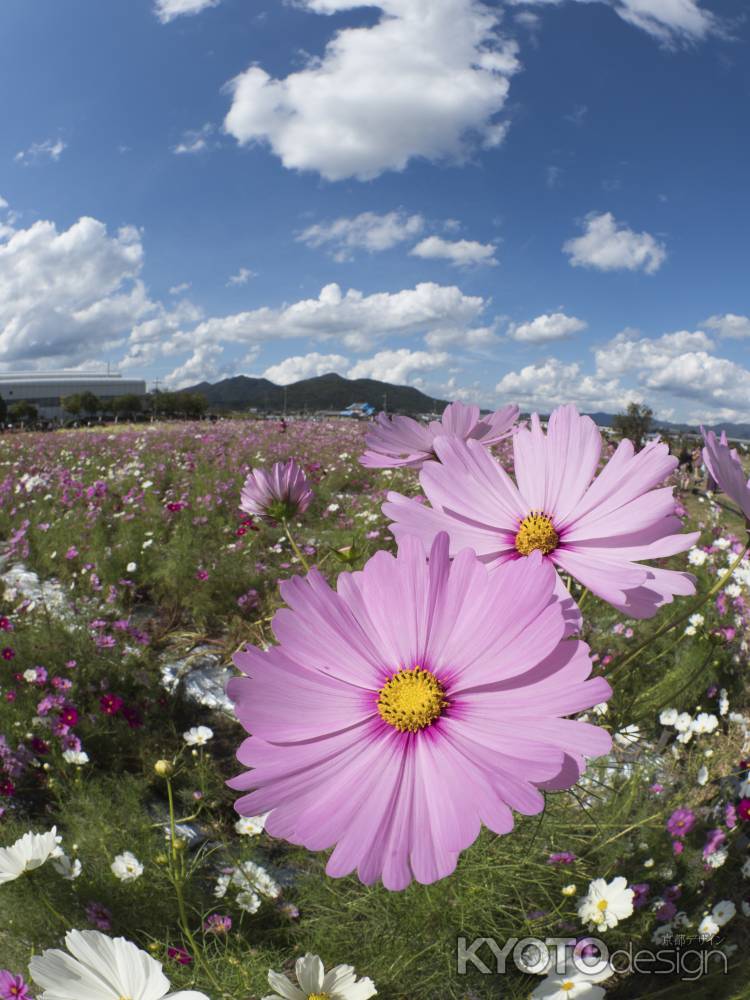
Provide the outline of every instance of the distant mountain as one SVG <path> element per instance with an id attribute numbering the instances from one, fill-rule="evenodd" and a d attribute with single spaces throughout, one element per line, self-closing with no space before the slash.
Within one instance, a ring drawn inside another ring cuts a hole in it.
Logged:
<path id="1" fill-rule="evenodd" d="M 387 396 L 387 411 L 409 414 L 433 412 L 441 413 L 448 402 L 430 397 L 415 388 L 371 379 L 349 380 L 333 372 L 281 387 L 266 379 L 240 375 L 212 384 L 206 381 L 180 391 L 202 393 L 213 410 L 247 410 L 253 408 L 263 412 L 282 413 L 286 391 L 286 408 L 289 413 L 325 410 L 340 410 L 353 403 L 365 401 L 381 411 Z M 750 424 L 725 422 L 710 426 L 717 433 L 724 430 L 729 438 L 750 440 Z M 673 434 L 698 433 L 697 425 L 656 420 L 653 429 Z M 606 411 L 587 414 L 600 426 L 611 426 L 615 415 Z"/>
<path id="2" fill-rule="evenodd" d="M 410 413 L 441 412 L 448 402 L 429 397 L 415 388 L 371 379 L 350 380 L 334 373 L 298 381 L 285 387 L 279 386 L 264 378 L 255 378 L 242 375 L 222 380 L 214 384 L 205 382 L 181 390 L 203 394 L 212 409 L 243 410 L 255 408 L 261 411 L 282 412 L 286 395 L 286 408 L 288 412 L 327 410 L 341 410 L 352 403 L 365 402 L 381 411 L 387 399 L 387 409 L 392 412 Z"/>

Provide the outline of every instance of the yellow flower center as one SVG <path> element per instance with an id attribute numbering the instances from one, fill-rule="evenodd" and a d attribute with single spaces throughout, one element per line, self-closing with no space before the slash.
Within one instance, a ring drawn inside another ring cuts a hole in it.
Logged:
<path id="1" fill-rule="evenodd" d="M 550 518 L 544 513 L 537 511 L 531 511 L 521 522 L 515 540 L 515 548 L 521 555 L 528 556 L 533 550 L 540 550 L 544 556 L 555 550 L 559 542 L 559 537 Z"/>
<path id="2" fill-rule="evenodd" d="M 313 993 L 307 995 L 307 1000 L 330 1000 L 330 995 L 327 993 Z"/>
<path id="3" fill-rule="evenodd" d="M 443 712 L 448 705 L 444 687 L 430 671 L 416 666 L 410 669 L 401 669 L 390 678 L 379 692 L 377 707 L 381 718 L 401 732 L 416 732 L 432 724 Z"/>
<path id="4" fill-rule="evenodd" d="M 568 980 L 561 984 L 561 989 L 567 992 L 573 989 L 575 985 L 572 981 Z"/>
<path id="5" fill-rule="evenodd" d="M 608 906 L 608 902 L 606 899 L 602 899 L 597 903 L 597 907 L 603 914 L 607 910 Z"/>

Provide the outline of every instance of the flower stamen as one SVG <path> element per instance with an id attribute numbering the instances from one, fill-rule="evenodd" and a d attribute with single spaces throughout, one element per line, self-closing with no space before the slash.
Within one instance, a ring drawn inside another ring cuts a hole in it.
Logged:
<path id="1" fill-rule="evenodd" d="M 531 511 L 521 522 L 515 538 L 515 548 L 521 555 L 528 556 L 532 551 L 539 550 L 543 555 L 547 555 L 556 549 L 559 543 L 559 537 L 549 516 L 540 511 Z"/>
<path id="2" fill-rule="evenodd" d="M 438 679 L 429 671 L 417 666 L 410 669 L 404 668 L 395 673 L 379 691 L 377 704 L 378 712 L 383 720 L 401 732 L 416 732 L 429 726 L 439 718 L 449 703 L 445 697 L 445 689 Z"/>

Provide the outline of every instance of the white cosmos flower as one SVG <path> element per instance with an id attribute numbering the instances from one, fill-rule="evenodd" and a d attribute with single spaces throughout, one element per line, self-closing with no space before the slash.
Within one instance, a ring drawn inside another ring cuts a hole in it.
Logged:
<path id="1" fill-rule="evenodd" d="M 709 915 L 703 918 L 697 928 L 697 932 L 700 937 L 710 940 L 719 932 L 720 928 L 714 919 Z"/>
<path id="2" fill-rule="evenodd" d="M 578 997 L 582 1000 L 602 1000 L 606 993 L 605 989 L 595 984 L 609 978 L 613 973 L 612 967 L 606 966 L 600 972 L 590 972 L 577 968 L 575 964 L 570 963 L 565 972 L 561 973 L 554 971 L 550 972 L 543 982 L 530 994 L 531 1000 L 573 1000 Z"/>
<path id="3" fill-rule="evenodd" d="M 701 549 L 695 548 L 691 548 L 688 554 L 688 560 L 691 565 L 699 566 L 704 564 L 707 559 L 707 553 Z"/>
<path id="4" fill-rule="evenodd" d="M 86 751 L 69 749 L 64 751 L 62 755 L 64 760 L 68 763 L 77 766 L 82 766 L 89 762 L 89 757 Z"/>
<path id="5" fill-rule="evenodd" d="M 73 930 L 66 935 L 65 944 L 69 954 L 59 949 L 50 949 L 31 959 L 29 970 L 34 982 L 44 990 L 38 1000 L 116 1000 L 121 997 L 130 1000 L 210 1000 L 205 994 L 191 990 L 169 993 L 170 985 L 163 973 L 161 963 L 124 938 L 113 938 L 94 930 L 81 931 Z"/>
<path id="6" fill-rule="evenodd" d="M 137 569 L 137 563 L 135 562 L 129 562 L 126 567 L 126 572 L 130 573 L 134 573 Z"/>
<path id="7" fill-rule="evenodd" d="M 325 996 L 329 1000 L 368 1000 L 378 992 L 369 977 L 357 980 L 354 968 L 348 965 L 338 965 L 326 973 L 322 962 L 318 956 L 308 953 L 302 958 L 298 959 L 295 965 L 295 974 L 300 987 L 293 985 L 287 977 L 279 973 L 269 971 L 268 976 L 269 983 L 276 992 L 262 999 L 265 1000 L 307 1000 L 311 997 Z"/>
<path id="8" fill-rule="evenodd" d="M 59 857 L 62 852 L 60 845 L 61 839 L 57 834 L 55 826 L 49 831 L 42 834 L 26 833 L 11 846 L 0 849 L 0 885 L 15 880 L 26 872 L 31 871 L 41 866 L 49 859 Z"/>
<path id="9" fill-rule="evenodd" d="M 730 900 L 724 900 L 717 903 L 713 908 L 711 914 L 711 918 L 721 927 L 728 923 L 736 914 L 736 905 Z"/>
<path id="10" fill-rule="evenodd" d="M 192 746 L 203 746 L 207 744 L 210 739 L 214 736 L 213 730 L 206 726 L 196 726 L 183 733 L 183 738 L 187 745 Z"/>
<path id="11" fill-rule="evenodd" d="M 678 711 L 674 708 L 667 708 L 660 713 L 659 720 L 662 725 L 667 726 L 673 726 L 678 718 Z"/>
<path id="12" fill-rule="evenodd" d="M 53 867 L 65 880 L 72 881 L 80 876 L 82 870 L 82 866 L 79 859 L 72 859 L 64 852 L 52 860 Z"/>
<path id="13" fill-rule="evenodd" d="M 718 719 L 714 714 L 701 712 L 696 717 L 691 724 L 691 728 L 693 732 L 700 735 L 714 732 L 719 723 Z"/>
<path id="14" fill-rule="evenodd" d="M 602 878 L 593 880 L 590 884 L 587 896 L 579 903 L 578 914 L 583 923 L 588 923 L 591 929 L 613 928 L 622 920 L 632 915 L 634 892 L 627 885 L 627 880 L 622 876 L 614 878 L 609 884 Z"/>
<path id="15" fill-rule="evenodd" d="M 685 732 L 689 730 L 693 720 L 691 715 L 687 712 L 683 712 L 678 715 L 673 724 L 675 728 L 679 732 Z"/>
<path id="16" fill-rule="evenodd" d="M 140 877 L 143 873 L 143 866 L 135 856 L 131 852 L 127 851 L 117 856 L 116 856 L 111 865 L 111 869 L 114 875 L 121 881 L 132 881 Z"/>
<path id="17" fill-rule="evenodd" d="M 260 815 L 251 817 L 241 817 L 235 822 L 234 827 L 236 832 L 241 835 L 248 836 L 256 836 L 262 833 L 269 813 L 265 813 Z"/>

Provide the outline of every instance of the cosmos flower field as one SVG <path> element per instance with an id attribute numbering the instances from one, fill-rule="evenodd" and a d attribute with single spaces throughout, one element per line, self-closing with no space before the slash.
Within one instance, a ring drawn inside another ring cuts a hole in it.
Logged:
<path id="1" fill-rule="evenodd" d="M 750 923 L 750 565 L 745 500 L 748 461 L 713 441 L 712 473 L 725 490 L 707 493 L 705 475 L 678 470 L 662 444 L 635 453 L 564 407 L 547 430 L 507 411 L 491 427 L 474 427 L 467 414 L 412 440 L 407 426 L 328 421 L 228 420 L 5 435 L 0 441 L 0 657 L 0 998 L 59 1000 L 261 1000 L 565 998 L 708 996 L 742 998 Z M 623 954 L 689 954 L 682 969 L 626 964 Z M 567 940 L 560 967 L 528 941 Z"/>

